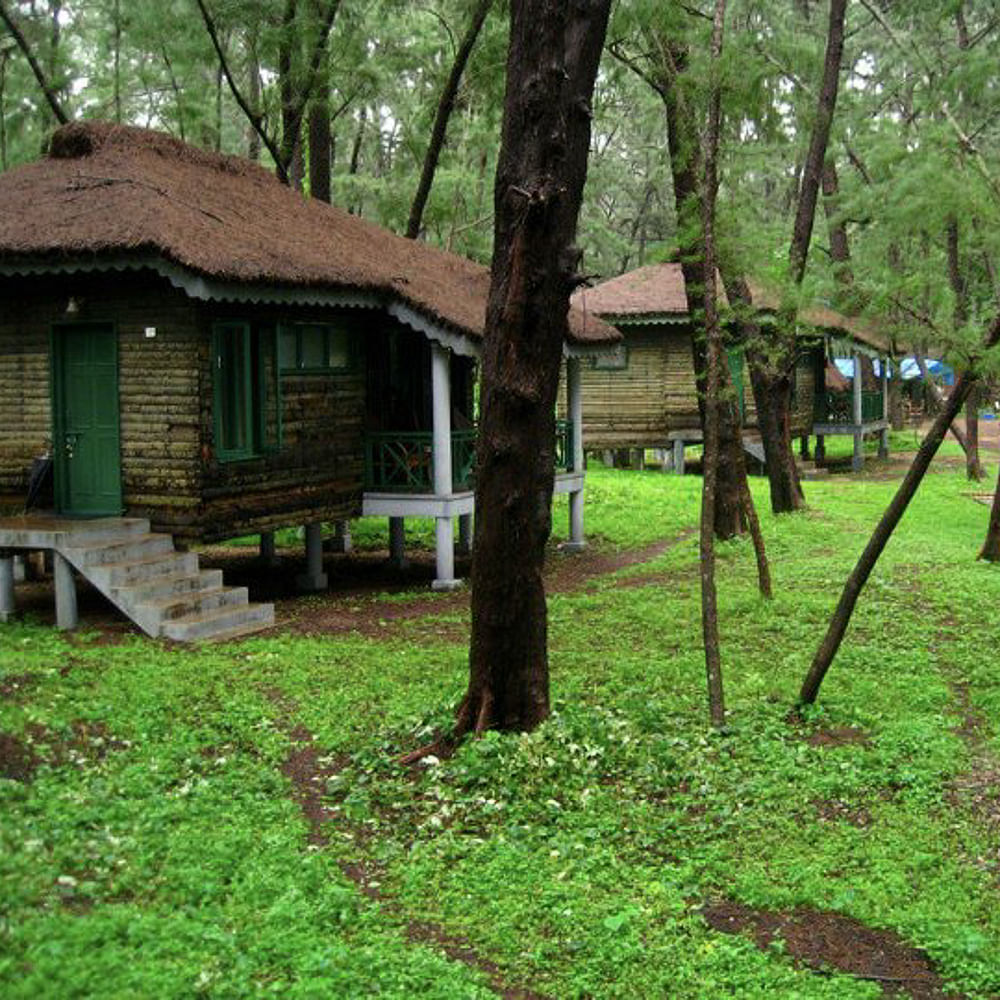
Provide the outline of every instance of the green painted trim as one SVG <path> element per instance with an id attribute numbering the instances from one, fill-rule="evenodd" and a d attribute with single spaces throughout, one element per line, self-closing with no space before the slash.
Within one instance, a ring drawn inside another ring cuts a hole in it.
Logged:
<path id="1" fill-rule="evenodd" d="M 73 516 L 119 516 L 124 513 L 122 482 L 119 330 L 116 321 L 87 319 L 78 321 L 58 321 L 49 325 L 49 383 L 51 442 L 53 462 L 53 498 L 57 513 Z M 114 352 L 114 374 L 116 395 L 115 418 L 115 434 L 117 442 L 117 502 L 109 508 L 82 511 L 71 509 L 68 491 L 69 479 L 64 446 L 65 418 L 63 399 L 62 349 L 59 331 L 79 330 L 83 328 L 103 328 L 111 333 Z"/>
<path id="2" fill-rule="evenodd" d="M 338 320 L 292 321 L 279 324 L 277 328 L 279 341 L 282 333 L 295 333 L 295 367 L 280 366 L 280 375 L 331 375 L 352 374 L 358 372 L 360 351 L 359 338 L 353 327 L 352 318 L 338 317 Z M 342 332 L 347 338 L 348 358 L 346 364 L 338 366 L 329 365 L 305 366 L 303 362 L 302 332 L 305 327 L 324 328 L 324 354 L 329 357 L 330 344 L 329 340 L 331 333 Z"/>
<path id="3" fill-rule="evenodd" d="M 243 461 L 257 457 L 251 438 L 255 429 L 251 397 L 252 393 L 250 354 L 250 324 L 242 320 L 219 320 L 213 323 L 212 337 L 213 413 L 214 455 L 219 462 Z M 222 421 L 223 381 L 221 375 L 222 360 L 221 353 L 221 343 L 222 329 L 226 327 L 240 328 L 243 335 L 243 344 L 246 360 L 243 376 L 243 387 L 244 397 L 241 417 L 245 429 L 247 443 L 245 447 L 237 449 L 225 449 L 222 445 Z"/>

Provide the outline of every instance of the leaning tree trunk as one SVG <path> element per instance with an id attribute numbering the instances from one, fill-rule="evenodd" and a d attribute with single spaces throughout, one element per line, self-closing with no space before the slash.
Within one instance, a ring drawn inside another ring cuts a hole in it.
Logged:
<path id="1" fill-rule="evenodd" d="M 469 687 L 457 714 L 455 735 L 487 729 L 530 730 L 549 715 L 546 604 L 542 574 L 545 545 L 551 530 L 551 501 L 554 482 L 555 407 L 562 350 L 568 330 L 569 297 L 577 283 L 580 255 L 573 245 L 587 166 L 593 88 L 610 10 L 610 0 L 513 0 L 502 140 L 495 186 L 495 235 L 482 359 L 481 418 L 477 449 L 476 515 L 472 581 L 472 626 Z"/>
<path id="2" fill-rule="evenodd" d="M 459 46 L 439 102 L 417 189 L 411 207 L 405 236 L 414 240 L 420 235 L 424 210 L 429 197 L 441 152 L 444 146 L 448 124 L 466 65 L 494 0 L 479 0 L 466 33 Z"/>
<path id="3" fill-rule="evenodd" d="M 818 649 L 802 686 L 799 699 L 801 704 L 813 704 L 825 676 L 838 650 L 849 623 L 858 598 L 879 557 L 910 502 L 950 426 L 962 409 L 977 376 L 967 370 L 961 374 L 921 445 L 907 474 L 876 528 L 847 581 L 824 638 Z M 983 346 L 989 348 L 1000 342 L 1000 315 L 992 321 Z"/>
<path id="4" fill-rule="evenodd" d="M 793 307 L 779 310 L 775 342 L 768 351 L 755 353 L 752 378 L 756 406 L 766 411 L 761 419 L 760 427 L 768 468 L 772 505 L 774 513 L 790 512 L 804 507 L 804 498 L 792 450 L 791 421 L 791 402 L 796 353 L 794 330 L 797 309 Z M 800 186 L 789 254 L 789 277 L 796 288 L 800 287 L 804 277 L 829 139 L 839 87 L 839 75 L 844 43 L 844 26 L 847 0 L 831 0 L 823 77 Z"/>
<path id="5" fill-rule="evenodd" d="M 993 500 L 987 533 L 982 550 L 979 554 L 978 558 L 993 562 L 1000 562 L 1000 472 L 998 472 L 998 478 Z"/>

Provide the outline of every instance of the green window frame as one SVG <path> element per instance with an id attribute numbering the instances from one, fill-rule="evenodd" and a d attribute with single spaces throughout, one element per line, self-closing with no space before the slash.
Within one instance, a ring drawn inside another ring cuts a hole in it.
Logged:
<path id="1" fill-rule="evenodd" d="M 245 321 L 222 321 L 213 326 L 212 351 L 215 455 L 219 461 L 237 461 L 251 459 L 279 451 L 282 444 L 282 402 L 278 358 L 278 340 L 276 327 L 267 325 L 256 327 Z"/>
<path id="2" fill-rule="evenodd" d="M 622 372 L 627 370 L 629 362 L 629 349 L 627 345 L 623 344 L 613 353 L 595 355 L 591 360 L 592 370 L 606 372 Z"/>
<path id="3" fill-rule="evenodd" d="M 336 374 L 354 371 L 357 366 L 356 339 L 349 324 L 324 322 L 320 323 L 298 323 L 284 324 L 280 327 L 278 336 L 279 367 L 282 374 Z"/>

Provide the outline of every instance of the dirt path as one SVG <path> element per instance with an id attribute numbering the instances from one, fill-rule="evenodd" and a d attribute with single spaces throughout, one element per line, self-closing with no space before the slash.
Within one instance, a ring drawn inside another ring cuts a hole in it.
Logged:
<path id="1" fill-rule="evenodd" d="M 343 830 L 349 830 L 359 850 L 357 858 L 341 862 L 339 868 L 366 898 L 378 904 L 383 911 L 402 922 L 407 939 L 414 944 L 427 946 L 442 952 L 452 961 L 459 962 L 484 974 L 495 993 L 506 1000 L 549 1000 L 544 995 L 524 987 L 510 984 L 500 966 L 482 955 L 466 940 L 449 932 L 438 923 L 408 918 L 399 903 L 385 892 L 385 870 L 364 854 L 367 835 L 360 827 L 349 824 L 338 811 L 324 804 L 324 795 L 328 781 L 344 768 L 348 758 L 322 752 L 313 735 L 294 720 L 295 705 L 274 688 L 265 692 L 278 712 L 277 722 L 293 744 L 280 770 L 290 782 L 292 795 L 308 824 L 308 844 L 321 848 L 328 845 L 331 825 L 336 824 Z"/>

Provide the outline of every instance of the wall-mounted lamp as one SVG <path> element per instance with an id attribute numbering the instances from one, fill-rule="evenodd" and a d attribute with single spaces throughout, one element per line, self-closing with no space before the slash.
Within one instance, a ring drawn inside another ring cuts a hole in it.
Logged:
<path id="1" fill-rule="evenodd" d="M 70 296 L 65 311 L 66 315 L 74 316 L 80 313 L 84 304 L 84 299 L 73 296 Z"/>

